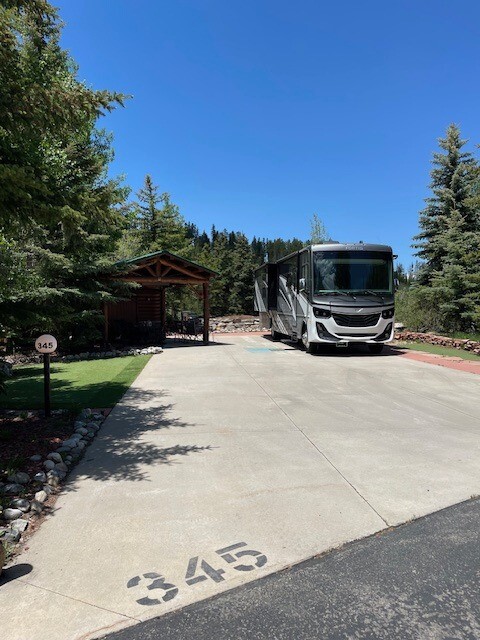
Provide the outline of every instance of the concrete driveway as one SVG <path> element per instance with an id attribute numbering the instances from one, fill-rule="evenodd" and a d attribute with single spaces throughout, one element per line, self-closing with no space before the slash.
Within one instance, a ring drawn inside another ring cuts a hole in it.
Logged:
<path id="1" fill-rule="evenodd" d="M 173 348 L 152 359 L 108 419 L 57 503 L 55 514 L 46 521 L 9 575 L 15 578 L 0 587 L 3 634 L 11 640 L 65 640 L 96 637 L 123 626 L 158 615 L 283 568 L 337 546 L 480 494 L 480 377 L 390 355 L 376 357 L 359 355 L 309 356 L 284 343 L 274 343 L 257 336 L 223 337 L 213 346 Z"/>

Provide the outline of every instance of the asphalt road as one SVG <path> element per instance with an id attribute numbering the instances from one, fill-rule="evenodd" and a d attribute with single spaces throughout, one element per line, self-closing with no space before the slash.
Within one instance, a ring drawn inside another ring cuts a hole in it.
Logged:
<path id="1" fill-rule="evenodd" d="M 320 558 L 313 559 L 218 596 L 108 636 L 108 640 L 233 640 L 390 639 L 433 639 L 464 640 L 480 638 L 480 500 L 475 499 L 422 518 L 416 521 L 347 545 Z"/>

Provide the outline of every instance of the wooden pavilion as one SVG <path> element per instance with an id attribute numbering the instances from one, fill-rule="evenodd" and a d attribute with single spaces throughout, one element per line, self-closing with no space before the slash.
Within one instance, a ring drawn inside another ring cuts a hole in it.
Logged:
<path id="1" fill-rule="evenodd" d="M 130 299 L 114 303 L 108 303 L 104 306 L 105 326 L 105 339 L 107 343 L 112 337 L 112 330 L 120 326 L 129 327 L 130 331 L 145 325 L 154 324 L 161 327 L 161 333 L 165 337 L 167 326 L 166 301 L 166 288 L 173 285 L 182 285 L 194 288 L 199 296 L 203 298 L 203 344 L 209 344 L 209 322 L 210 318 L 209 289 L 210 280 L 218 274 L 214 271 L 166 251 L 158 251 L 124 261 L 118 264 L 126 265 L 129 269 L 122 279 L 140 284 L 141 288 L 137 289 Z"/>

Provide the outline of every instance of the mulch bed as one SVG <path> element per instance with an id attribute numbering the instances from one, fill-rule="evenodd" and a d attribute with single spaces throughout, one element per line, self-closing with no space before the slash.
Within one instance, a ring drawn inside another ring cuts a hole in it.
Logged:
<path id="1" fill-rule="evenodd" d="M 0 413 L 0 480 L 4 480 L 1 475 L 7 471 L 23 470 L 32 475 L 41 470 L 41 462 L 37 463 L 30 461 L 30 457 L 36 454 L 41 454 L 43 461 L 48 454 L 56 449 L 64 439 L 68 438 L 72 432 L 74 415 L 67 410 L 53 415 L 47 420 L 40 411 L 30 411 L 28 412 L 6 412 Z"/>

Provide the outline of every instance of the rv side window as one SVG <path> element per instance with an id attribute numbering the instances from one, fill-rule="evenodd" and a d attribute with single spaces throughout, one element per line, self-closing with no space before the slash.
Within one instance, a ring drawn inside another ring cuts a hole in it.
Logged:
<path id="1" fill-rule="evenodd" d="M 305 283 L 304 289 L 307 293 L 310 288 L 309 265 L 309 252 L 305 251 L 300 254 L 300 271 L 299 276 Z"/>
<path id="2" fill-rule="evenodd" d="M 288 261 L 285 261 L 279 264 L 279 272 L 280 278 L 284 280 L 285 287 L 291 287 L 297 290 L 297 255 L 291 257 Z"/>

